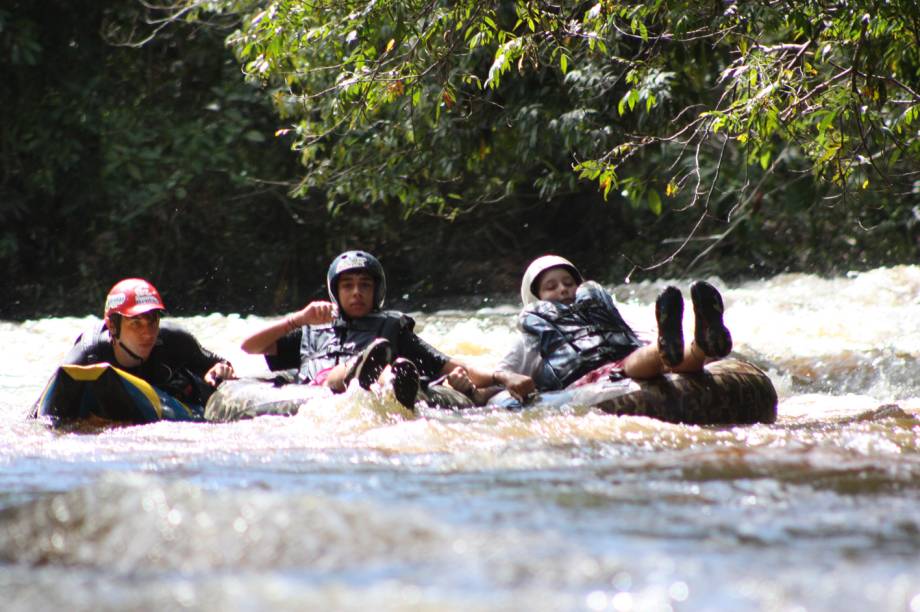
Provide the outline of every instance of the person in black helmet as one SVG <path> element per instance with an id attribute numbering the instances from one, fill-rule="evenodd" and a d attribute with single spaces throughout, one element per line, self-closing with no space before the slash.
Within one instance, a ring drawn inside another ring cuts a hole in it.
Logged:
<path id="1" fill-rule="evenodd" d="M 374 381 L 391 382 L 398 401 L 409 408 L 413 407 L 419 388 L 419 376 L 433 379 L 445 375 L 460 386 L 491 383 L 491 375 L 465 365 L 441 353 L 414 333 L 414 320 L 402 312 L 383 310 L 386 293 L 386 277 L 380 262 L 372 254 L 362 251 L 347 251 L 334 258 L 327 272 L 327 289 L 331 301 L 313 301 L 300 310 L 266 326 L 245 339 L 241 346 L 246 353 L 264 355 L 271 371 L 297 369 L 297 382 L 325 386 L 338 393 L 345 390 L 352 379 L 357 378 L 361 387 L 368 389 Z"/>

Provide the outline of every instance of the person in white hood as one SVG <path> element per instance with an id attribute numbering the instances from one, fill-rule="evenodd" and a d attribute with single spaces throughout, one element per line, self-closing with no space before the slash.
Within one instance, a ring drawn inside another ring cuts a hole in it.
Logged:
<path id="1" fill-rule="evenodd" d="M 577 267 L 568 260 L 557 255 L 545 255 L 534 260 L 525 271 L 521 287 L 523 309 L 519 317 L 520 338 L 493 373 L 493 381 L 508 389 L 516 398 L 531 398 L 536 391 L 554 390 L 609 378 L 647 379 L 669 372 L 689 373 L 701 371 L 707 360 L 724 357 L 731 352 L 732 338 L 722 319 L 724 308 L 721 296 L 712 284 L 698 280 L 690 288 L 695 317 L 694 339 L 685 347 L 682 328 L 683 300 L 680 290 L 672 286 L 667 287 L 656 299 L 657 343 L 644 344 L 622 318 L 610 295 L 595 281 L 585 281 Z"/>

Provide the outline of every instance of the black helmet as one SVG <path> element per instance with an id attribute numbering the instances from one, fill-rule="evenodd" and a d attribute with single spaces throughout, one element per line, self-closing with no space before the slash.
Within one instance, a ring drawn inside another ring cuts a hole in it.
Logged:
<path id="1" fill-rule="evenodd" d="M 352 271 L 365 271 L 375 280 L 374 293 L 374 310 L 382 309 L 386 294 L 386 277 L 382 266 L 376 257 L 364 251 L 346 251 L 335 258 L 328 269 L 327 278 L 327 287 L 330 298 L 336 305 L 340 307 L 337 294 L 337 282 L 341 274 Z"/>

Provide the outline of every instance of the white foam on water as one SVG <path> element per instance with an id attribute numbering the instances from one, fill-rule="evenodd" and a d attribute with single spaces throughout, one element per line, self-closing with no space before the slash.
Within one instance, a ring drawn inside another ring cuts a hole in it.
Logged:
<path id="1" fill-rule="evenodd" d="M 6 610 L 128 608 L 466 610 L 564 609 L 647 610 L 708 609 L 912 609 L 920 598 L 920 579 L 914 571 L 920 521 L 920 266 L 898 266 L 833 278 L 791 274 L 733 285 L 709 278 L 722 291 L 737 353 L 752 358 L 770 373 L 780 396 L 778 423 L 743 427 L 693 427 L 634 417 L 613 417 L 582 406 L 457 413 L 427 409 L 412 416 L 387 393 L 357 389 L 303 405 L 297 415 L 220 424 L 160 423 L 80 434 L 56 432 L 22 418 L 79 332 L 98 320 L 92 317 L 0 323 L 0 585 Z M 421 336 L 449 354 L 485 367 L 499 360 L 515 338 L 516 304 L 479 310 L 414 313 Z M 240 340 L 271 318 L 214 314 L 177 319 L 209 348 L 232 360 L 242 376 L 267 373 L 264 359 L 241 352 Z M 689 296 L 690 278 L 612 286 L 624 316 L 637 330 L 654 333 L 654 297 L 666 284 L 675 283 Z M 689 298 L 683 323 L 688 339 L 694 326 Z"/>

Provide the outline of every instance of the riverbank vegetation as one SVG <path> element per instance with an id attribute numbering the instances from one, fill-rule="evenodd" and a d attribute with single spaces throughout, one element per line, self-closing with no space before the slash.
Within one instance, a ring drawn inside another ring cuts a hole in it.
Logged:
<path id="1" fill-rule="evenodd" d="M 96 312 L 107 287 L 124 275 L 145 275 L 159 286 L 176 312 L 283 310 L 322 294 L 325 265 L 341 249 L 363 247 L 382 255 L 396 300 L 415 306 L 442 295 L 512 293 L 526 261 L 548 250 L 582 261 L 589 275 L 611 282 L 703 274 L 734 278 L 805 269 L 830 274 L 917 259 L 920 215 L 920 8 L 908 1 L 584 2 L 378 0 L 374 2 L 183 0 L 169 7 L 101 0 L 16 1 L 0 9 L 1 99 L 6 119 L 0 126 L 0 261 L 6 270 L 0 317 Z"/>

